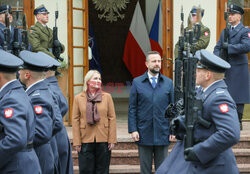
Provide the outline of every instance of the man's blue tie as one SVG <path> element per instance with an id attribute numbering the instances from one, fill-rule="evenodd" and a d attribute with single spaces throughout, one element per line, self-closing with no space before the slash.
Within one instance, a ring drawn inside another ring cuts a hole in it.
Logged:
<path id="1" fill-rule="evenodd" d="M 157 83 L 156 82 L 156 77 L 151 77 L 152 81 L 152 87 L 155 88 Z"/>

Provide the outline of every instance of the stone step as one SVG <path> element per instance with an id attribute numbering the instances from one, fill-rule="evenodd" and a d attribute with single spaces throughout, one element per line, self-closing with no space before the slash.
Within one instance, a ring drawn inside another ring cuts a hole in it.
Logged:
<path id="1" fill-rule="evenodd" d="M 124 150 L 128 149 L 130 150 L 137 149 L 137 144 L 133 142 L 132 137 L 131 139 L 129 135 L 125 135 L 124 137 L 122 136 L 118 137 L 118 141 L 114 148 L 114 150 L 119 150 L 126 149 Z M 246 132 L 242 131 L 239 143 L 233 146 L 232 148 L 235 149 L 250 149 L 250 135 L 244 135 L 247 133 L 249 134 L 249 130 L 248 132 Z M 170 143 L 170 150 L 174 145 L 176 143 Z M 71 145 L 72 147 L 72 138 L 70 138 Z"/>
<path id="2" fill-rule="evenodd" d="M 250 149 L 250 138 L 249 131 L 241 131 L 241 134 L 239 143 L 233 146 L 233 148 L 234 148 L 241 149 L 239 148 L 246 149 Z"/>
<path id="3" fill-rule="evenodd" d="M 139 157 L 138 150 L 134 149 L 135 150 L 112 150 L 111 166 L 112 165 L 139 165 Z M 250 164 L 250 149 L 233 149 L 233 151 L 235 155 L 237 163 L 238 164 Z M 74 166 L 78 165 L 78 155 L 76 151 L 73 151 L 72 154 L 73 158 L 73 162 Z M 171 152 L 171 149 L 168 151 Z"/>
<path id="4" fill-rule="evenodd" d="M 111 165 L 110 168 L 110 172 L 108 173 L 117 174 L 139 174 L 140 172 L 140 166 L 138 165 Z M 240 174 L 250 174 L 250 165 L 248 164 L 238 164 L 238 169 L 239 167 Z M 79 168 L 78 166 L 74 166 L 74 174 L 79 174 Z"/>

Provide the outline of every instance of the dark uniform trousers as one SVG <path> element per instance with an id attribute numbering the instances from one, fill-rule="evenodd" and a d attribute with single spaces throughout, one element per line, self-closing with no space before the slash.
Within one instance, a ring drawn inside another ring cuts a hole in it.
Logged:
<path id="1" fill-rule="evenodd" d="M 141 174 L 147 174 L 152 173 L 152 154 L 154 154 L 155 171 L 157 169 L 168 155 L 168 146 L 148 146 L 138 145 L 139 154 L 140 158 L 140 168 Z"/>
<path id="2" fill-rule="evenodd" d="M 111 151 L 108 150 L 108 144 L 107 142 L 103 143 L 99 143 L 93 142 L 95 143 L 82 143 L 81 149 L 80 153 L 78 153 L 79 164 L 79 168 L 80 174 L 108 174 L 109 172 L 109 168 L 111 155 Z"/>
<path id="3" fill-rule="evenodd" d="M 64 117 L 68 110 L 68 108 L 67 101 L 62 93 L 60 88 L 58 84 L 57 78 L 55 76 L 51 77 L 50 77 L 44 80 L 48 85 L 51 92 L 52 90 L 52 92 L 56 99 L 58 103 L 59 108 L 61 112 L 61 116 L 60 114 L 62 125 L 62 129 L 58 132 L 55 135 L 57 146 L 58 151 L 59 155 L 59 162 L 60 164 L 58 165 L 60 173 L 65 174 L 73 174 L 73 163 L 71 150 L 71 146 L 67 133 L 67 131 L 64 125 L 63 124 L 63 119 L 62 121 L 63 115 Z"/>

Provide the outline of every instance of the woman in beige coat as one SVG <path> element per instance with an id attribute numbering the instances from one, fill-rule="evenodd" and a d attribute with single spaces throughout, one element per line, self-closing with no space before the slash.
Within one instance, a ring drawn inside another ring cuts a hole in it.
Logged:
<path id="1" fill-rule="evenodd" d="M 73 133 L 73 144 L 78 152 L 79 160 L 79 168 L 80 174 L 108 174 L 111 155 L 111 151 L 114 147 L 114 145 L 117 141 L 116 134 L 116 118 L 113 101 L 111 95 L 102 91 L 101 88 L 101 76 L 99 72 L 95 70 L 90 70 L 86 75 L 84 81 L 84 87 L 83 92 L 75 96 L 73 107 L 72 123 Z"/>

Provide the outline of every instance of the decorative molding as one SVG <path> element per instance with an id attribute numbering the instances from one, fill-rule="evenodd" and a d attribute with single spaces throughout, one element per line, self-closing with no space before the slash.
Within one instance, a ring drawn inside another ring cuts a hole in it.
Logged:
<path id="1" fill-rule="evenodd" d="M 124 19 L 125 15 L 120 13 L 120 11 L 126 9 L 127 7 L 127 5 L 125 4 L 129 3 L 130 0 L 92 0 L 93 4 L 95 5 L 95 9 L 101 13 L 102 12 L 103 12 L 102 14 L 98 14 L 98 18 L 100 19 L 105 18 L 107 22 L 111 22 L 109 23 L 115 22 L 119 19 L 117 18 Z"/>

